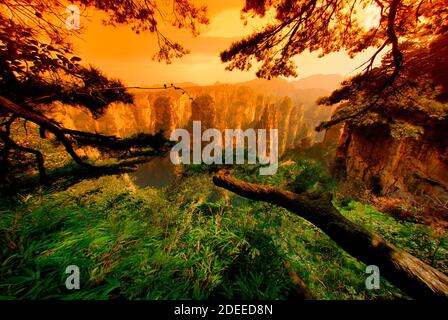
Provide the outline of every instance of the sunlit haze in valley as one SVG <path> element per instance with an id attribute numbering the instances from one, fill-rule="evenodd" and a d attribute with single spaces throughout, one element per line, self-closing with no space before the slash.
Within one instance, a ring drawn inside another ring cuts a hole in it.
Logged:
<path id="1" fill-rule="evenodd" d="M 175 60 L 169 65 L 155 61 L 151 58 L 157 47 L 157 37 L 149 33 L 137 35 L 131 30 L 130 26 L 111 27 L 102 25 L 102 16 L 96 12 L 89 12 L 87 17 L 82 18 L 81 23 L 83 31 L 79 38 L 74 39 L 76 52 L 82 57 L 84 62 L 100 67 L 109 76 L 119 78 L 127 85 L 151 85 L 165 83 L 193 83 L 203 85 L 218 83 L 233 83 L 251 80 L 255 78 L 255 68 L 248 72 L 234 70 L 230 72 L 225 70 L 225 66 L 220 60 L 219 53 L 229 47 L 231 43 L 259 29 L 273 17 L 249 19 L 245 26 L 240 13 L 244 5 L 244 0 L 230 0 L 228 1 L 206 1 L 210 22 L 209 26 L 201 26 L 201 33 L 198 37 L 194 37 L 187 31 L 174 29 L 168 25 L 161 26 L 162 31 L 173 39 L 178 41 L 190 50 L 190 54 Z M 370 58 L 375 49 L 364 51 L 351 60 L 345 52 L 334 53 L 318 59 L 318 52 L 311 53 L 307 52 L 295 58 L 298 67 L 299 79 L 316 74 L 338 74 L 348 77 L 356 74 L 360 65 Z M 374 18 L 365 20 L 369 23 L 374 23 Z"/>

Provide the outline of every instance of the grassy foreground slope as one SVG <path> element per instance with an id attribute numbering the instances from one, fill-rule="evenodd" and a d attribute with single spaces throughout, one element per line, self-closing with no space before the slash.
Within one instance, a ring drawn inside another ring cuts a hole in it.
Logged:
<path id="1" fill-rule="evenodd" d="M 365 266 L 347 254 L 316 227 L 283 209 L 266 204 L 250 201 L 213 186 L 211 177 L 203 166 L 188 167 L 176 183 L 163 189 L 137 188 L 126 173 L 86 179 L 61 190 L 42 189 L 12 199 L 3 197 L 0 204 L 0 298 L 53 299 L 205 299 L 210 298 L 275 299 L 295 299 L 296 290 L 285 263 L 303 279 L 318 299 L 382 299 L 407 298 L 404 294 L 382 278 L 380 290 L 365 290 Z M 433 228 L 405 221 L 399 221 L 368 206 L 350 199 L 334 202 L 344 215 L 443 271 L 448 271 L 448 248 L 446 231 L 436 234 Z M 257 168 L 246 166 L 235 168 L 234 175 L 249 181 L 275 185 L 297 191 L 321 192 L 326 191 L 338 193 L 338 186 L 317 160 L 305 160 L 303 156 L 289 155 L 283 159 L 277 175 L 270 177 L 259 177 Z M 69 291 L 65 286 L 65 267 L 76 264 L 81 270 L 81 290 Z"/>

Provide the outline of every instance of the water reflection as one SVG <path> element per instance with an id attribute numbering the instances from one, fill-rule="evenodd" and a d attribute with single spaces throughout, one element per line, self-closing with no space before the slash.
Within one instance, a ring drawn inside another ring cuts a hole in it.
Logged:
<path id="1" fill-rule="evenodd" d="M 167 157 L 160 157 L 152 159 L 151 161 L 141 165 L 131 175 L 133 178 L 134 182 L 137 186 L 142 188 L 147 187 L 163 188 L 171 184 L 175 181 L 176 177 L 176 168 L 172 163 L 169 156 Z"/>

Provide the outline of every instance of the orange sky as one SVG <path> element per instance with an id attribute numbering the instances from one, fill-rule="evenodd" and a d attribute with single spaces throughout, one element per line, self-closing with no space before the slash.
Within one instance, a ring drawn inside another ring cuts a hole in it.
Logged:
<path id="1" fill-rule="evenodd" d="M 76 52 L 83 58 L 83 63 L 90 63 L 101 68 L 107 75 L 122 79 L 126 85 L 147 85 L 176 82 L 192 82 L 200 84 L 212 84 L 218 81 L 224 83 L 230 83 L 250 80 L 255 78 L 255 69 L 248 72 L 234 71 L 230 72 L 225 70 L 225 65 L 220 62 L 219 53 L 226 48 L 234 41 L 250 33 L 261 26 L 264 21 L 256 20 L 245 27 L 240 19 L 240 11 L 243 7 L 244 0 L 197 0 L 208 5 L 210 25 L 202 27 L 201 35 L 195 38 L 188 32 L 167 27 L 165 32 L 180 42 L 192 52 L 180 59 L 175 60 L 171 65 L 155 62 L 151 58 L 156 49 L 156 42 L 154 36 L 150 34 L 144 34 L 136 35 L 126 26 L 116 28 L 103 26 L 100 15 L 90 13 L 90 18 L 81 18 L 81 25 L 85 29 L 80 39 L 74 40 Z M 345 53 L 337 53 L 318 59 L 316 54 L 305 53 L 296 58 L 300 78 L 315 74 L 331 74 L 338 73 L 346 76 L 353 75 L 353 70 L 369 58 L 374 50 L 370 50 L 351 60 Z"/>

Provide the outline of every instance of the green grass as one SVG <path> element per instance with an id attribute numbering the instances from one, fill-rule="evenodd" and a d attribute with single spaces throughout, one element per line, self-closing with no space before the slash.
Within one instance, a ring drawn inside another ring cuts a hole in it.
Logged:
<path id="1" fill-rule="evenodd" d="M 390 299 L 407 297 L 382 278 L 380 290 L 365 290 L 365 266 L 339 248 L 332 240 L 311 224 L 286 210 L 263 203 L 250 201 L 213 186 L 210 176 L 199 165 L 170 187 L 165 189 L 135 188 L 126 175 L 113 175 L 81 181 L 64 190 L 36 191 L 13 199 L 2 198 L 0 206 L 0 298 L 51 299 L 197 299 L 220 298 L 247 299 L 280 299 L 295 298 L 294 286 L 282 262 L 286 262 L 303 278 L 317 299 Z M 400 222 L 361 203 L 351 201 L 339 206 L 341 213 L 443 271 L 448 271 L 446 233 L 436 234 L 430 227 L 407 222 Z M 317 161 L 301 158 L 280 167 L 277 175 L 260 177 L 256 166 L 243 166 L 235 168 L 235 175 L 249 181 L 280 186 L 292 190 L 305 188 L 310 192 L 337 192 L 337 184 Z M 81 290 L 70 291 L 65 288 L 65 267 L 76 264 L 81 270 Z"/>

